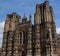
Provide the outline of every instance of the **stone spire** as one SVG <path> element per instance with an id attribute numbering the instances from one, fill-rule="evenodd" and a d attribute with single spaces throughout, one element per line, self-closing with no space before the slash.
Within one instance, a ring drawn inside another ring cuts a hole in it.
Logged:
<path id="1" fill-rule="evenodd" d="M 23 23 L 27 22 L 27 17 L 25 16 L 25 12 L 22 20 Z"/>
<path id="2" fill-rule="evenodd" d="M 30 13 L 29 18 L 30 23 L 31 21 L 31 19 L 32 17 Z"/>
<path id="3" fill-rule="evenodd" d="M 26 16 L 24 12 L 24 17 L 23 17 L 25 20 Z"/>

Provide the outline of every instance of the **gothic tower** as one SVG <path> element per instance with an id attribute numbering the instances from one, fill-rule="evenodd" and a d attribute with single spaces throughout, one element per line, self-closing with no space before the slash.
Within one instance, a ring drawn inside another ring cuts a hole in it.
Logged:
<path id="1" fill-rule="evenodd" d="M 56 35 L 55 37 L 56 33 L 56 28 L 54 19 L 54 15 L 52 7 L 49 5 L 49 1 L 45 1 L 45 2 L 41 4 L 37 4 L 36 7 L 36 11 L 34 17 L 36 18 L 34 18 L 35 32 L 35 46 L 36 52 L 36 56 L 57 56 L 56 47 L 56 40 L 55 42 Z"/>
<path id="2" fill-rule="evenodd" d="M 13 52 L 12 49 L 13 51 L 13 43 L 15 36 L 14 38 L 15 34 L 16 33 L 14 33 L 18 24 L 20 21 L 20 16 L 18 15 L 14 12 L 14 13 L 7 15 L 7 19 L 6 20 L 4 29 L 3 40 L 2 51 L 1 56 L 11 56 Z"/>

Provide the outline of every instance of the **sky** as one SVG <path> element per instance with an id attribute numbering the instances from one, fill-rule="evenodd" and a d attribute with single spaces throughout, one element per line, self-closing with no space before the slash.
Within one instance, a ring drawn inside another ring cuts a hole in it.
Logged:
<path id="1" fill-rule="evenodd" d="M 29 19 L 29 15 L 31 12 L 32 18 L 32 23 L 34 19 L 35 8 L 36 4 L 39 4 L 44 2 L 46 0 L 0 0 L 0 48 L 2 45 L 3 34 L 5 19 L 6 21 L 6 16 L 7 14 L 11 14 L 11 13 L 15 12 L 21 16 L 22 19 L 24 15 L 25 12 L 25 14 Z M 50 5 L 53 7 L 54 14 L 55 18 L 56 28 L 58 35 L 60 32 L 60 0 L 59 1 L 57 0 L 49 0 Z"/>

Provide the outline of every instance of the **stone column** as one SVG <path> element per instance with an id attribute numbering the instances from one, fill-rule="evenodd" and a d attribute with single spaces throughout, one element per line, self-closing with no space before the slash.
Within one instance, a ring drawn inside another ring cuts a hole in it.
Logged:
<path id="1" fill-rule="evenodd" d="M 7 56 L 11 56 L 13 51 L 13 41 L 14 35 L 14 31 L 9 31 L 8 35 L 8 39 L 7 48 Z"/>
<path id="2" fill-rule="evenodd" d="M 53 38 L 52 35 L 52 29 L 49 29 L 49 33 L 50 43 L 50 51 L 51 49 L 50 54 L 52 56 L 58 56 L 56 50 L 56 43 L 54 38 L 56 37 Z"/>
<path id="3" fill-rule="evenodd" d="M 37 56 L 41 56 L 40 45 L 40 27 L 41 26 L 37 25 L 35 27 L 35 53 L 36 51 L 35 55 Z"/>
<path id="4" fill-rule="evenodd" d="M 19 43 L 18 45 L 19 41 L 18 42 L 19 38 L 19 31 L 17 29 L 15 32 L 14 41 L 14 45 L 13 52 L 13 56 L 18 56 L 18 47 Z"/>
<path id="5" fill-rule="evenodd" d="M 32 56 L 32 27 L 29 27 L 28 30 L 28 37 L 27 48 L 27 56 Z"/>

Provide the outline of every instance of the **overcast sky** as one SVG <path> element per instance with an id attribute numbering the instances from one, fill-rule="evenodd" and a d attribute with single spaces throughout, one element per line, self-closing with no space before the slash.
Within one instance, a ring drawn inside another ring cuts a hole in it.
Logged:
<path id="1" fill-rule="evenodd" d="M 4 23 L 6 19 L 6 15 L 12 13 L 13 12 L 17 12 L 22 18 L 24 14 L 25 13 L 28 18 L 30 13 L 32 14 L 32 23 L 34 19 L 35 8 L 36 4 L 39 4 L 44 2 L 46 0 L 0 0 L 0 48 L 1 46 L 3 33 Z M 54 12 L 56 25 L 57 33 L 60 33 L 60 0 L 49 0 L 50 5 L 54 8 L 53 9 Z"/>

